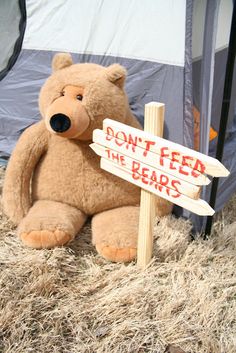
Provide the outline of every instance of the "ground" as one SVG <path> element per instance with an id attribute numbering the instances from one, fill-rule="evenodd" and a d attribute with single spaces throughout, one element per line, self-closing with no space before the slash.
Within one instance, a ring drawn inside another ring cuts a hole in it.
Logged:
<path id="1" fill-rule="evenodd" d="M 176 219 L 172 216 L 166 217 L 155 226 L 155 236 L 154 257 L 151 264 L 144 272 L 137 269 L 135 262 L 128 265 L 107 263 L 95 252 L 90 240 L 91 236 L 89 223 L 70 246 L 47 250 L 36 250 L 24 248 L 16 237 L 15 230 L 0 210 L 0 353 L 26 353 L 30 352 L 45 353 L 139 353 L 150 352 L 155 353 L 174 352 L 174 348 L 166 349 L 168 345 L 179 346 L 185 353 L 236 353 L 236 280 L 235 276 L 236 260 L 236 194 L 218 215 L 214 224 L 212 237 L 205 241 L 200 238 L 190 242 L 189 235 L 191 225 L 182 219 Z M 5 170 L 0 168 L 0 192 Z"/>

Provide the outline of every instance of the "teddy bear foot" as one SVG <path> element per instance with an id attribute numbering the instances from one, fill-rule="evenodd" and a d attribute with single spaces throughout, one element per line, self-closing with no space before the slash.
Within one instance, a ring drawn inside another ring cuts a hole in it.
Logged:
<path id="1" fill-rule="evenodd" d="M 137 249 L 135 248 L 118 248 L 111 246 L 106 246 L 101 244 L 97 244 L 96 247 L 97 252 L 103 257 L 107 260 L 113 262 L 122 262 L 127 263 L 125 262 L 130 262 L 136 258 L 137 254 Z"/>
<path id="2" fill-rule="evenodd" d="M 79 210 L 66 204 L 47 200 L 40 200 L 35 202 L 25 217 L 21 222 L 18 228 L 18 235 L 24 244 L 30 247 L 38 249 L 45 248 L 52 248 L 56 246 L 61 246 L 74 239 L 74 238 L 83 225 L 86 220 L 86 215 Z"/>
<path id="3" fill-rule="evenodd" d="M 21 232 L 20 237 L 22 241 L 26 246 L 37 249 L 47 248 L 48 249 L 58 246 L 61 246 L 67 243 L 71 240 L 71 236 L 63 231 L 61 230 L 50 231 L 46 230 L 39 230 L 37 231 L 32 231 L 28 233 L 22 233 Z"/>
<path id="4" fill-rule="evenodd" d="M 116 262 L 128 262 L 134 260 L 136 256 L 137 250 L 138 220 L 139 222 L 139 207 L 131 206 L 126 206 L 105 211 L 95 215 L 92 220 L 92 228 L 93 242 L 99 254 L 109 261 Z"/>

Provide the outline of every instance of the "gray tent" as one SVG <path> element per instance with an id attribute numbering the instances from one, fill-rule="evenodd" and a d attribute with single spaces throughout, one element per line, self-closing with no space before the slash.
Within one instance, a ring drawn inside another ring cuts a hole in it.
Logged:
<path id="1" fill-rule="evenodd" d="M 0 64 L 0 156 L 2 163 L 9 157 L 19 136 L 24 129 L 40 119 L 37 103 L 39 89 L 50 74 L 52 57 L 57 52 L 72 52 L 74 62 L 93 62 L 107 66 L 117 61 L 128 69 L 126 88 L 133 113 L 143 122 L 143 104 L 153 101 L 165 102 L 166 106 L 164 137 L 191 148 L 194 148 L 194 127 L 193 104 L 200 113 L 200 151 L 215 156 L 217 138 L 209 142 L 209 133 L 210 125 L 218 134 L 228 44 L 233 5 L 232 0 L 164 0 L 130 0 L 59 0 L 55 1 L 45 0 L 1 0 L 0 5 L 0 27 L 1 31 L 0 46 L 1 51 Z M 219 210 L 236 189 L 236 123 L 233 100 L 230 109 L 230 122 L 228 126 L 223 163 L 231 172 L 230 178 L 221 179 L 215 209 Z M 203 219 L 176 208 L 176 213 L 182 213 L 193 220 L 198 231 L 203 227 Z M 210 187 L 202 192 L 205 199 L 209 199 Z"/>

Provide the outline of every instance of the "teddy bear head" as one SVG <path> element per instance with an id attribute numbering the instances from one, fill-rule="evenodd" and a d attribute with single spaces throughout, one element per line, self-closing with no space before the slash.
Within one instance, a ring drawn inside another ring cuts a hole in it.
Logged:
<path id="1" fill-rule="evenodd" d="M 54 56 L 52 63 L 53 74 L 47 80 L 40 91 L 39 102 L 39 107 L 47 128 L 51 133 L 59 135 L 66 138 L 84 140 L 91 140 L 93 130 L 97 128 L 102 128 L 102 121 L 106 118 L 110 118 L 124 123 L 129 110 L 128 100 L 124 90 L 124 84 L 126 76 L 126 70 L 118 64 L 114 64 L 106 67 L 91 63 L 73 64 L 71 55 L 67 53 L 59 53 Z"/>

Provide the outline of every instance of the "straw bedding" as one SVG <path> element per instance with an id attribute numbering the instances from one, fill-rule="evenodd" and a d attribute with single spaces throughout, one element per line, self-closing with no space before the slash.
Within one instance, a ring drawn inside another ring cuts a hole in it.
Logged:
<path id="1" fill-rule="evenodd" d="M 39 251 L 23 247 L 15 235 L 15 231 L 0 210 L 0 353 L 26 353 L 30 352 L 45 353 L 137 353 L 150 352 L 161 353 L 168 352 L 209 353 L 236 353 L 236 280 L 235 276 L 236 260 L 236 245 L 235 241 L 236 227 L 236 198 L 235 196 L 218 216 L 214 225 L 214 234 L 207 242 L 199 238 L 194 241 L 189 240 L 190 223 L 181 219 L 176 219 L 172 216 L 164 218 L 155 226 L 155 235 L 154 258 L 148 269 L 143 272 L 138 270 L 133 262 L 129 265 L 108 263 L 97 255 L 91 244 L 90 224 L 86 225 L 82 233 L 70 246 L 48 250 Z M 4 174 L 4 170 L 0 168 L 0 193 Z"/>

